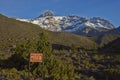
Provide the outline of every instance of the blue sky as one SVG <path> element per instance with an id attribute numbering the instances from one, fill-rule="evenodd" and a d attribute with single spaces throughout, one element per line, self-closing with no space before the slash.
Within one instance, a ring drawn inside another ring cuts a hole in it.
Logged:
<path id="1" fill-rule="evenodd" d="M 73 14 L 80 16 L 87 17 L 87 18 L 96 17 L 100 17 L 108 20 L 112 23 L 117 27 L 120 26 L 120 0 L 0 0 L 0 13 L 5 15 L 8 16 L 12 17 L 27 18 L 29 19 L 37 17 L 41 14 L 40 13 L 46 10 L 50 10 L 54 11 L 55 14 L 59 16 L 63 16 Z"/>

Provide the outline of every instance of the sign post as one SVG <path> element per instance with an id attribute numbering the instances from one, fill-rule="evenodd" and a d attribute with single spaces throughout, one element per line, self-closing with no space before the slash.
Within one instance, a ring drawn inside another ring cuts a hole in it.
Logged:
<path id="1" fill-rule="evenodd" d="M 30 62 L 43 62 L 43 54 L 41 53 L 31 53 L 30 56 Z"/>
<path id="2" fill-rule="evenodd" d="M 42 68 L 42 76 L 43 80 L 44 80 L 44 67 L 43 69 L 44 65 L 44 57 L 43 53 L 30 53 L 29 64 L 29 68 L 28 75 L 30 78 L 30 62 L 42 62 L 43 67 Z"/>

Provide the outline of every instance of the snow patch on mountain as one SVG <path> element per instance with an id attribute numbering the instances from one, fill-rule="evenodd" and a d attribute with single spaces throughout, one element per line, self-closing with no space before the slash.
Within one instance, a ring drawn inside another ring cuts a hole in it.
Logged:
<path id="1" fill-rule="evenodd" d="M 21 21 L 26 22 L 30 22 L 30 20 L 28 19 L 17 18 L 15 19 Z"/>

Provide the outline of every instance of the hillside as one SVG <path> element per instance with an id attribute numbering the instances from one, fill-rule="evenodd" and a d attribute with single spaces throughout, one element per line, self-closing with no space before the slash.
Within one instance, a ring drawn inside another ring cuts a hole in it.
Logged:
<path id="1" fill-rule="evenodd" d="M 120 35 L 114 34 L 105 34 L 103 35 L 102 35 L 97 38 L 97 42 L 100 46 L 101 47 L 108 44 L 116 39 L 120 37 Z"/>
<path id="2" fill-rule="evenodd" d="M 1 43 L 0 47 L 2 50 L 6 49 L 10 49 L 8 48 L 13 47 L 17 45 L 18 44 L 20 44 L 26 42 L 28 40 L 32 39 L 37 41 L 38 35 L 38 34 L 42 32 L 46 32 L 48 34 L 49 40 L 52 44 L 60 44 L 68 46 L 71 46 L 73 44 L 79 47 L 88 48 L 94 48 L 96 44 L 94 44 L 96 43 L 90 40 L 86 37 L 74 35 L 75 34 L 65 33 L 53 32 L 44 30 L 42 29 L 38 26 L 30 23 L 24 22 L 19 21 L 14 19 L 9 18 L 2 15 L 0 15 L 0 38 L 1 36 L 0 41 L 0 45 Z"/>
<path id="3" fill-rule="evenodd" d="M 115 53 L 120 53 L 120 38 L 118 38 L 112 41 L 108 44 L 104 46 L 101 50 L 106 51 L 104 52 Z"/>

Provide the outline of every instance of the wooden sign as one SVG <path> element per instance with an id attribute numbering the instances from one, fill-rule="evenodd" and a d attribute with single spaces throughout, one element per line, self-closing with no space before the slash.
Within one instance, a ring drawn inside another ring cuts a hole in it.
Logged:
<path id="1" fill-rule="evenodd" d="M 43 54 L 41 53 L 31 53 L 30 56 L 30 62 L 43 62 Z"/>

